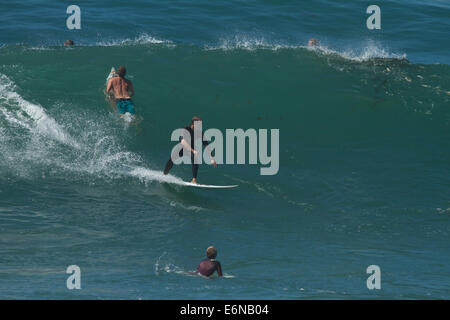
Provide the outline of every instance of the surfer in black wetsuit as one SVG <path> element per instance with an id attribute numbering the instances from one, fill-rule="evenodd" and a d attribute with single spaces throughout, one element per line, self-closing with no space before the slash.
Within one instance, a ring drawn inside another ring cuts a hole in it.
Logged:
<path id="1" fill-rule="evenodd" d="M 217 255 L 217 251 L 215 247 L 211 246 L 209 247 L 208 247 L 206 252 L 207 258 L 207 259 L 201 261 L 201 262 L 196 271 L 198 273 L 204 276 L 208 277 L 212 275 L 216 270 L 218 275 L 220 278 L 222 275 L 221 265 L 220 262 L 215 260 L 215 259 Z"/>
<path id="2" fill-rule="evenodd" d="M 185 148 L 181 149 L 178 155 L 179 157 L 183 157 L 183 150 L 186 149 L 191 151 L 191 155 L 192 171 L 193 176 L 192 183 L 197 183 L 198 164 L 194 163 L 194 159 L 196 155 L 202 156 L 201 151 L 200 153 L 194 149 L 194 126 L 201 125 L 203 121 L 199 117 L 195 116 L 192 119 L 191 125 L 183 128 L 187 130 L 190 136 L 189 141 L 190 139 L 190 144 L 184 138 L 180 138 L 180 142 Z M 164 171 L 164 175 L 167 175 L 173 166 L 172 156 L 166 163 Z M 211 163 L 217 168 L 217 164 L 210 152 Z M 208 142 L 203 139 L 203 131 L 202 134 L 202 143 L 204 147 L 208 146 Z"/>

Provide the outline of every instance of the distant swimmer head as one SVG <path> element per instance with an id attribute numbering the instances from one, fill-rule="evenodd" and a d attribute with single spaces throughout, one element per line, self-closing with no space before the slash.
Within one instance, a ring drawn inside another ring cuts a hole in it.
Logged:
<path id="1" fill-rule="evenodd" d="M 208 258 L 209 259 L 215 259 L 217 255 L 217 249 L 213 246 L 211 246 L 207 248 L 206 255 Z"/>
<path id="2" fill-rule="evenodd" d="M 202 121 L 202 119 L 200 117 L 196 116 L 195 115 L 192 119 L 192 123 L 193 125 L 195 121 Z"/>
<path id="3" fill-rule="evenodd" d="M 196 116 L 195 115 L 192 119 L 191 123 L 191 127 L 193 127 L 197 124 L 194 123 L 200 124 L 202 123 L 202 119 L 200 117 Z"/>
<path id="4" fill-rule="evenodd" d="M 120 77 L 124 77 L 126 74 L 126 68 L 124 66 L 120 66 L 116 72 Z"/>
<path id="5" fill-rule="evenodd" d="M 75 43 L 71 40 L 67 40 L 64 42 L 64 46 L 73 46 L 74 44 Z"/>
<path id="6" fill-rule="evenodd" d="M 312 47 L 317 46 L 319 45 L 319 41 L 317 39 L 313 38 L 309 39 L 308 43 L 308 47 Z"/>

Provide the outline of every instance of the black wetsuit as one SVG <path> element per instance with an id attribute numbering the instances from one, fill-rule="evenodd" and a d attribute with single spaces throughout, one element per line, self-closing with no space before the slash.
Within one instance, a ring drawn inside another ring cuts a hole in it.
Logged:
<path id="1" fill-rule="evenodd" d="M 199 273 L 204 276 L 208 277 L 212 275 L 216 270 L 220 278 L 222 276 L 222 272 L 220 262 L 219 262 L 215 260 L 205 259 L 206 260 L 202 260 L 196 271 L 198 273 Z"/>
<path id="2" fill-rule="evenodd" d="M 193 178 L 197 179 L 198 166 L 199 165 L 194 163 L 194 154 L 195 153 L 191 152 L 191 156 L 192 170 Z M 189 126 L 187 126 L 183 129 L 185 129 L 189 132 L 190 136 L 191 148 L 194 149 L 194 130 Z M 165 165 L 164 174 L 168 174 L 168 173 L 172 168 L 174 164 L 171 158 L 170 158 Z M 205 147 L 208 145 L 208 141 L 203 140 L 203 131 L 202 134 L 202 142 Z M 179 157 L 183 157 L 183 151 L 184 149 L 185 148 L 181 149 L 179 153 Z M 195 150 L 199 152 L 199 156 L 201 156 L 201 154 L 200 150 Z M 180 137 L 180 143 L 181 141 L 182 137 L 181 139 Z"/>

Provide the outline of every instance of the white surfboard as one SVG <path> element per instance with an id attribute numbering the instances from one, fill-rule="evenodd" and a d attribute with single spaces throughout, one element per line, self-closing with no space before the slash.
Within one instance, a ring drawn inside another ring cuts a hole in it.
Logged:
<path id="1" fill-rule="evenodd" d="M 184 184 L 183 185 L 192 187 L 203 188 L 219 189 L 230 188 L 234 188 L 239 186 L 237 185 L 211 185 L 199 184 L 188 182 L 184 182 Z"/>
<path id="2" fill-rule="evenodd" d="M 118 76 L 114 67 L 112 67 L 111 70 L 106 79 L 106 83 L 108 83 L 108 82 L 111 78 L 116 77 Z"/>
<path id="3" fill-rule="evenodd" d="M 105 89 L 105 95 L 109 102 L 112 106 L 114 109 L 115 105 L 114 100 L 114 95 L 111 93 L 107 93 Z M 116 71 L 114 67 L 112 67 L 111 70 L 106 79 L 106 85 L 107 85 L 110 79 L 117 76 Z"/>

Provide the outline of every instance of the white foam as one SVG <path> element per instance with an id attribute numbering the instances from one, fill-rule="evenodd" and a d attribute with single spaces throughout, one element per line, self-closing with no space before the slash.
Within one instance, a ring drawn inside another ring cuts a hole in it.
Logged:
<path id="1" fill-rule="evenodd" d="M 159 171 L 148 169 L 144 167 L 136 167 L 130 171 L 129 175 L 137 178 L 143 182 L 151 181 L 155 181 L 164 182 L 180 185 L 184 185 L 187 183 L 186 182 L 182 180 L 182 179 L 172 175 L 164 175 L 162 171 Z"/>
<path id="2" fill-rule="evenodd" d="M 121 118 L 128 124 L 132 123 L 134 121 L 134 117 L 128 112 L 124 112 L 126 113 L 122 115 Z"/>
<path id="3" fill-rule="evenodd" d="M 221 39 L 219 44 L 214 46 L 205 46 L 205 50 L 224 50 L 226 51 L 238 49 L 242 50 L 253 51 L 259 49 L 273 50 L 275 51 L 280 49 L 291 48 L 297 48 L 300 46 L 291 45 L 281 42 L 268 41 L 265 37 L 255 37 L 244 35 L 235 35 L 234 37 L 224 38 Z"/>
<path id="4" fill-rule="evenodd" d="M 369 41 L 364 44 L 361 49 L 346 49 L 342 51 L 332 49 L 324 45 L 322 45 L 311 47 L 304 47 L 311 51 L 326 55 L 336 55 L 348 60 L 359 62 L 364 62 L 369 60 L 378 58 L 385 59 L 406 59 L 406 53 L 400 54 L 392 53 L 388 50 L 382 47 L 382 45 Z"/>
<path id="5" fill-rule="evenodd" d="M 42 51 L 50 51 L 55 50 L 55 48 L 42 46 L 33 46 L 25 49 L 28 49 L 26 50 Z"/>
<path id="6" fill-rule="evenodd" d="M 134 38 L 130 38 L 120 39 L 101 41 L 96 43 L 95 45 L 98 46 L 120 46 L 150 44 L 172 44 L 172 42 L 168 40 L 163 40 L 159 39 L 147 34 L 140 34 L 140 35 Z"/>
<path id="7" fill-rule="evenodd" d="M 367 40 L 356 48 L 339 50 L 340 49 L 333 49 L 323 44 L 309 48 L 306 44 L 290 44 L 277 39 L 276 41 L 268 40 L 262 36 L 250 36 L 242 34 L 231 37 L 221 39 L 219 44 L 214 46 L 205 46 L 205 50 L 220 50 L 229 51 L 238 49 L 239 50 L 253 51 L 258 50 L 270 50 L 275 51 L 283 49 L 304 49 L 326 55 L 336 55 L 348 60 L 362 62 L 377 58 L 394 59 L 406 59 L 406 53 L 399 54 L 391 52 L 382 45 L 371 40 Z"/>
<path id="8" fill-rule="evenodd" d="M 65 131 L 55 120 L 47 115 L 45 111 L 40 105 L 34 104 L 24 99 L 16 92 L 16 88 L 14 84 L 7 76 L 0 74 L 0 102 L 3 102 L 0 109 L 5 116 L 6 120 L 12 123 L 18 124 L 27 129 L 46 136 L 65 144 L 68 144 L 76 148 L 80 148 L 79 144 L 72 138 Z M 6 106 L 14 106 L 18 108 L 14 111 L 7 108 Z M 31 120 L 24 117 L 25 113 Z"/>

